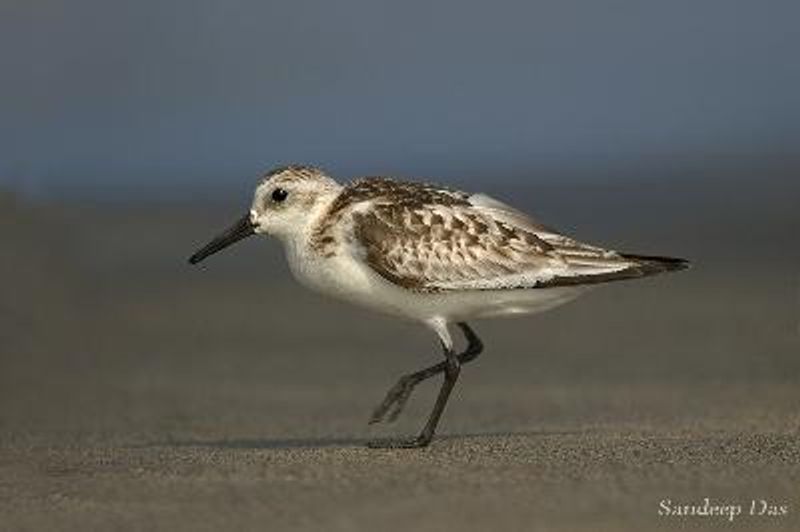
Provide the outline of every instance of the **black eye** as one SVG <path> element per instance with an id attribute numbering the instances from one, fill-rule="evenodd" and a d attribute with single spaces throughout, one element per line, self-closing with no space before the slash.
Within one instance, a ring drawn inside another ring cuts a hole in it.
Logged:
<path id="1" fill-rule="evenodd" d="M 281 202 L 285 200 L 287 198 L 288 194 L 289 193 L 285 190 L 280 188 L 278 188 L 273 191 L 271 196 L 274 202 Z"/>

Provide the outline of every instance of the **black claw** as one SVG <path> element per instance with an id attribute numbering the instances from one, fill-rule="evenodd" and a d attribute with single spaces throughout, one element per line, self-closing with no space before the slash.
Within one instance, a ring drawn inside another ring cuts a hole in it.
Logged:
<path id="1" fill-rule="evenodd" d="M 381 404 L 374 410 L 370 419 L 369 424 L 373 424 L 381 422 L 384 418 L 393 401 L 390 392 Z"/>
<path id="2" fill-rule="evenodd" d="M 418 382 L 405 376 L 398 381 L 389 391 L 383 401 L 374 411 L 368 424 L 378 423 L 385 420 L 388 423 L 395 421 L 403 410 L 414 388 Z M 392 410 L 387 419 L 386 413 Z"/>
<path id="3" fill-rule="evenodd" d="M 432 438 L 428 437 L 419 436 L 408 439 L 396 439 L 374 440 L 367 443 L 367 447 L 374 449 L 414 449 L 427 447 L 431 442 Z"/>
<path id="4" fill-rule="evenodd" d="M 391 423 L 395 421 L 400 415 L 403 411 L 407 403 L 416 384 L 416 383 L 408 386 L 404 389 L 402 394 L 394 398 L 394 407 L 387 420 L 386 419 L 387 423 Z"/>

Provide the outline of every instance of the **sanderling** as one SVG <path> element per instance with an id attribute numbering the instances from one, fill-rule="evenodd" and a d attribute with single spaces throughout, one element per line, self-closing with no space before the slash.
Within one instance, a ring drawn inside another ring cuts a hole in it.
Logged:
<path id="1" fill-rule="evenodd" d="M 438 336 L 444 352 L 444 361 L 400 378 L 373 413 L 369 423 L 396 420 L 417 384 L 442 372 L 444 377 L 436 402 L 421 433 L 416 438 L 381 441 L 370 444 L 377 447 L 424 447 L 431 441 L 462 365 L 480 355 L 484 345 L 465 320 L 541 312 L 573 299 L 590 285 L 688 268 L 686 259 L 619 253 L 577 241 L 484 194 L 472 194 L 428 184 L 400 181 L 382 177 L 367 177 L 342 186 L 316 167 L 288 166 L 270 171 L 257 186 L 249 213 L 189 258 L 192 264 L 252 234 L 274 235 L 283 243 L 291 270 L 299 281 L 310 288 L 373 309 L 418 321 L 430 327 Z M 456 323 L 468 341 L 465 351 L 456 353 L 448 327 Z"/>

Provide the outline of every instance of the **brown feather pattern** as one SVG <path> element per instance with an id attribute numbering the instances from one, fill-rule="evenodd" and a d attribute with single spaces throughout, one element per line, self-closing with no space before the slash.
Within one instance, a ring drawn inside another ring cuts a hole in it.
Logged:
<path id="1" fill-rule="evenodd" d="M 312 240 L 316 249 L 325 256 L 333 256 L 343 239 L 378 274 L 392 283 L 413 291 L 432 292 L 449 290 L 537 288 L 602 282 L 657 273 L 655 267 L 617 253 L 579 242 L 549 230 L 535 231 L 532 225 L 521 227 L 493 215 L 493 211 L 471 204 L 468 194 L 430 185 L 401 182 L 383 178 L 365 178 L 348 185 L 334 201 Z"/>

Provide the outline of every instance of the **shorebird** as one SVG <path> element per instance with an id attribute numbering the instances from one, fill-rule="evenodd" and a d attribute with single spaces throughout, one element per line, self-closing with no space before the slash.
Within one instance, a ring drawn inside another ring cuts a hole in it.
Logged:
<path id="1" fill-rule="evenodd" d="M 258 182 L 250 210 L 242 218 L 190 257 L 192 265 L 246 237 L 257 234 L 274 236 L 283 243 L 290 269 L 299 282 L 312 289 L 375 310 L 420 322 L 437 333 L 445 360 L 401 377 L 374 411 L 369 423 L 392 422 L 399 416 L 417 384 L 440 373 L 445 374 L 435 404 L 420 434 L 413 438 L 370 442 L 371 447 L 418 448 L 430 444 L 463 364 L 473 361 L 483 350 L 483 343 L 466 320 L 542 312 L 574 299 L 592 285 L 684 269 L 690 264 L 685 259 L 622 253 L 583 243 L 540 223 L 519 210 L 483 194 L 473 194 L 434 185 L 376 177 L 361 178 L 342 186 L 317 167 L 294 165 L 273 169 Z M 457 353 L 448 326 L 454 324 L 461 330 L 468 344 L 465 350 Z"/>

